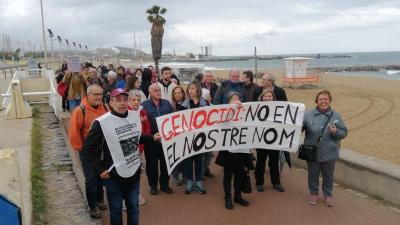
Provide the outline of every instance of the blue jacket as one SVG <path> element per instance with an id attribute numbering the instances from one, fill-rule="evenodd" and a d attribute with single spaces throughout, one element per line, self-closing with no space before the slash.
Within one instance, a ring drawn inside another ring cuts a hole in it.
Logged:
<path id="1" fill-rule="evenodd" d="M 173 112 L 173 111 L 172 107 L 169 101 L 164 99 L 160 99 L 160 105 L 157 107 L 150 98 L 142 103 L 143 109 L 146 111 L 148 119 L 150 123 L 151 130 L 151 134 L 155 134 L 159 132 L 158 129 L 156 119 L 157 117 L 165 115 Z"/>
<path id="2" fill-rule="evenodd" d="M 125 89 L 126 83 L 126 81 L 125 80 L 121 80 L 117 82 L 116 88 L 118 88 Z"/>
<path id="3" fill-rule="evenodd" d="M 316 107 L 314 109 L 305 113 L 303 123 L 303 130 L 305 130 L 305 135 L 304 144 L 309 145 L 317 145 L 317 156 L 316 158 L 318 162 L 322 162 L 326 161 L 337 160 L 339 156 L 340 141 L 347 136 L 347 128 L 339 113 L 334 112 L 330 109 L 326 112 L 322 114 Z M 334 124 L 337 129 L 335 135 L 331 134 L 329 127 L 330 124 Z M 321 130 L 325 124 L 329 120 L 328 124 L 324 130 L 321 138 L 319 144 L 317 144 L 318 138 L 321 133 Z"/>

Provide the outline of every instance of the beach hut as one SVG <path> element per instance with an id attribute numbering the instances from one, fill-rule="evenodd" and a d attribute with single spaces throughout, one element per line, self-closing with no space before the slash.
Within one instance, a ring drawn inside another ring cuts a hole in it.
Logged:
<path id="1" fill-rule="evenodd" d="M 319 87 L 321 80 L 320 74 L 318 69 L 308 68 L 309 62 L 314 58 L 302 57 L 290 57 L 283 59 L 285 63 L 285 71 L 283 79 L 283 85 L 286 87 L 299 87 L 314 86 Z"/>

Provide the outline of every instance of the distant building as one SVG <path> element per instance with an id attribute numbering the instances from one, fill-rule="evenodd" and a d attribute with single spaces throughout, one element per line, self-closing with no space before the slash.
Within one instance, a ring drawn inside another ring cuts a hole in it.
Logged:
<path id="1" fill-rule="evenodd" d="M 142 51 L 138 49 L 123 47 L 118 46 L 114 46 L 113 48 L 112 46 L 112 50 L 117 54 L 121 54 L 132 55 L 130 56 L 135 55 L 133 56 L 141 55 L 145 55 L 147 54 Z"/>

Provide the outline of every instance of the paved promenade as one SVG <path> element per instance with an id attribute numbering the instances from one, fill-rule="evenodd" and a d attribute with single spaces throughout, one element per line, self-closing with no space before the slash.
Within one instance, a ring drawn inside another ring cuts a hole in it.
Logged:
<path id="1" fill-rule="evenodd" d="M 314 206 L 306 204 L 307 190 L 307 172 L 302 169 L 295 169 L 291 172 L 286 167 L 282 179 L 282 183 L 286 190 L 286 193 L 279 193 L 273 189 L 269 182 L 269 174 L 266 175 L 266 187 L 265 192 L 261 193 L 255 191 L 251 194 L 245 194 L 244 198 L 250 201 L 250 207 L 244 207 L 234 203 L 234 210 L 225 210 L 224 205 L 222 182 L 222 168 L 214 165 L 211 170 L 216 174 L 215 178 L 206 178 L 205 185 L 208 192 L 204 195 L 196 193 L 189 195 L 184 194 L 184 187 L 171 186 L 176 193 L 169 195 L 162 193 L 156 196 L 149 196 L 146 175 L 142 174 L 141 191 L 147 201 L 146 205 L 140 207 L 140 220 L 142 225 L 200 225 L 204 224 L 215 225 L 224 225 L 228 224 L 245 225 L 271 224 L 276 225 L 367 225 L 398 225 L 400 220 L 400 208 L 392 206 L 349 188 L 336 184 L 334 190 L 335 207 L 329 208 L 322 203 Z M 108 218 L 104 218 L 104 224 L 108 224 Z M 254 187 L 254 176 L 252 176 L 253 186 Z"/>

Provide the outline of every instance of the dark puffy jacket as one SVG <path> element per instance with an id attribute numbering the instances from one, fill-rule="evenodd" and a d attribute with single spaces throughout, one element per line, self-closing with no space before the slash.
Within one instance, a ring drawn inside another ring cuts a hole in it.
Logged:
<path id="1" fill-rule="evenodd" d="M 215 97 L 213 100 L 213 104 L 217 105 L 222 104 L 228 104 L 228 100 L 227 99 L 228 95 L 232 92 L 238 92 L 240 95 L 241 102 L 246 102 L 245 90 L 241 85 L 240 83 L 235 83 L 229 80 L 227 80 L 222 82 L 221 83 L 221 84 L 217 90 Z"/>
<path id="2" fill-rule="evenodd" d="M 169 101 L 164 99 L 160 99 L 160 103 L 158 107 L 154 104 L 151 98 L 142 103 L 143 108 L 146 112 L 150 123 L 151 130 L 151 134 L 155 134 L 158 133 L 158 129 L 156 121 L 156 118 L 173 112 L 172 106 L 171 105 Z"/>

